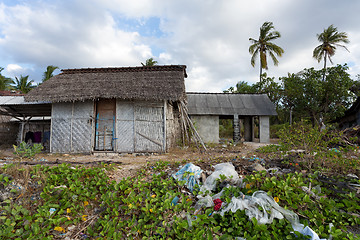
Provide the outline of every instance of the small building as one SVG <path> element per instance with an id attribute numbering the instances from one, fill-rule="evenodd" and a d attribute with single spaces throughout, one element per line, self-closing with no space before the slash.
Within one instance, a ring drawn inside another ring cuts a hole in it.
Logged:
<path id="1" fill-rule="evenodd" d="M 186 65 L 169 65 L 167 66 L 103 68 L 66 69 L 31 91 L 25 96 L 25 100 L 31 102 L 42 102 L 47 101 L 52 103 L 51 116 L 51 123 L 50 152 L 57 153 L 90 153 L 98 151 L 123 152 L 164 152 L 173 147 L 181 136 L 180 119 L 178 104 L 186 99 L 184 79 L 186 75 Z"/>
<path id="2" fill-rule="evenodd" d="M 204 142 L 208 142 L 219 143 L 219 119 L 223 118 L 228 119 L 233 119 L 234 133 L 234 141 L 240 141 L 240 130 L 241 126 L 244 130 L 244 136 L 245 141 L 254 141 L 254 118 L 259 117 L 259 138 L 261 143 L 268 143 L 270 140 L 270 130 L 269 117 L 272 116 L 277 115 L 274 104 L 270 100 L 266 94 L 248 94 L 226 93 L 187 93 L 188 105 L 188 112 L 192 120 L 195 124 L 197 130 Z"/>

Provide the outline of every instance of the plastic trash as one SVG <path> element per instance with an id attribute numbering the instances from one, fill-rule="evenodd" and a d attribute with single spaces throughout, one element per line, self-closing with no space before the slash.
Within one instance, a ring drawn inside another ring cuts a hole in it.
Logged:
<path id="1" fill-rule="evenodd" d="M 176 206 L 179 200 L 179 197 L 177 196 L 175 196 L 171 203 L 171 206 Z"/>
<path id="2" fill-rule="evenodd" d="M 213 200 L 214 204 L 214 209 L 215 211 L 219 211 L 222 205 L 223 201 L 222 201 L 218 198 Z"/>
<path id="3" fill-rule="evenodd" d="M 274 218 L 283 219 L 284 217 L 288 220 L 293 224 L 297 224 L 299 222 L 298 217 L 296 214 L 288 210 L 284 209 L 277 204 L 272 197 L 268 196 L 266 192 L 262 191 L 257 191 L 251 196 L 244 195 L 239 197 L 233 197 L 230 203 L 219 213 L 223 216 L 225 212 L 231 211 L 235 213 L 238 209 L 245 210 L 246 215 L 251 219 L 254 217 L 256 218 L 259 224 L 267 224 L 272 222 Z M 260 206 L 263 210 L 259 210 Z"/>
<path id="4" fill-rule="evenodd" d="M 191 217 L 189 213 L 186 213 L 186 216 L 189 228 L 190 230 L 192 227 L 192 222 L 197 219 L 197 216 Z"/>
<path id="5" fill-rule="evenodd" d="M 336 153 L 340 153 L 340 150 L 336 148 L 332 148 L 329 150 Z"/>
<path id="6" fill-rule="evenodd" d="M 240 179 L 237 172 L 236 173 L 235 168 L 232 163 L 221 163 L 214 166 L 215 171 L 209 176 L 207 178 L 204 184 L 201 189 L 202 192 L 205 192 L 206 190 L 213 191 L 216 187 L 217 179 L 220 179 L 220 175 L 226 176 L 226 180 L 230 182 L 235 185 L 239 182 Z"/>
<path id="7" fill-rule="evenodd" d="M 321 197 L 316 194 L 309 188 L 305 186 L 302 186 L 301 189 L 306 193 L 317 200 L 319 200 Z M 318 194 L 321 193 L 321 188 L 320 186 L 316 186 L 312 188 L 315 190 L 316 190 Z"/>
<path id="8" fill-rule="evenodd" d="M 256 191 L 252 196 L 244 195 L 237 198 L 233 197 L 228 205 L 220 211 L 220 215 L 224 216 L 224 213 L 230 211 L 235 212 L 239 209 L 241 210 L 245 210 L 245 214 L 250 218 L 248 219 L 256 218 L 259 224 L 267 224 L 272 223 L 274 218 L 283 219 L 284 217 L 291 223 L 294 230 L 304 235 L 310 236 L 312 240 L 320 240 L 319 236 L 310 228 L 308 226 L 304 227 L 304 225 L 299 222 L 299 219 L 297 214 L 289 210 L 284 209 L 277 204 L 272 197 L 268 196 L 266 192 L 262 191 Z M 259 210 L 260 206 L 263 210 Z"/>
<path id="9" fill-rule="evenodd" d="M 307 226 L 305 227 L 301 224 L 300 224 L 296 227 L 293 226 L 293 229 L 298 232 L 302 234 L 311 237 L 308 239 L 313 240 L 327 240 L 325 239 L 320 239 L 317 233 L 315 233 L 312 229 Z"/>
<path id="10" fill-rule="evenodd" d="M 175 180 L 176 178 L 179 182 L 180 181 L 186 180 L 186 185 L 188 189 L 192 192 L 196 184 L 199 184 L 199 179 L 203 170 L 199 167 L 191 163 L 188 163 L 177 172 L 176 173 L 172 175 Z"/>
<path id="11" fill-rule="evenodd" d="M 49 211 L 50 215 L 51 215 L 57 210 L 54 208 L 50 208 Z"/>
<path id="12" fill-rule="evenodd" d="M 195 205 L 195 208 L 196 210 L 201 208 L 204 207 L 210 207 L 214 206 L 213 199 L 210 195 L 206 195 L 205 197 L 201 196 L 197 196 L 199 199 Z"/>

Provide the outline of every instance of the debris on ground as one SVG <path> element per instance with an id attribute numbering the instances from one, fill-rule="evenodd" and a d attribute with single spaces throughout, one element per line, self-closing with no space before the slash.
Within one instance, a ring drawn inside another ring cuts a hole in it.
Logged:
<path id="1" fill-rule="evenodd" d="M 242 180 L 238 175 L 232 163 L 221 163 L 214 166 L 214 171 L 205 181 L 200 187 L 200 192 L 207 193 L 205 196 L 201 195 L 196 196 L 199 200 L 195 205 L 195 211 L 192 215 L 196 215 L 200 211 L 202 207 L 214 207 L 214 211 L 222 216 L 227 212 L 230 211 L 234 213 L 238 210 L 245 210 L 246 215 L 251 219 L 255 218 L 259 224 L 267 224 L 272 223 L 274 218 L 281 219 L 285 218 L 290 222 L 293 227 L 294 231 L 298 232 L 304 235 L 309 236 L 311 240 L 317 240 L 321 238 L 310 228 L 300 223 L 298 215 L 290 210 L 287 210 L 279 206 L 276 201 L 265 192 L 263 191 L 256 191 L 251 196 L 242 194 L 238 197 L 232 197 L 230 203 L 224 203 L 220 198 L 222 195 L 224 189 L 232 185 L 236 187 L 243 188 L 242 184 Z M 183 177 L 188 169 L 189 176 L 199 176 L 195 178 L 187 178 L 186 185 L 191 192 L 194 190 L 194 184 L 199 184 L 198 180 L 202 171 L 199 167 L 191 163 L 188 163 L 175 174 L 173 174 L 174 179 L 183 180 L 182 175 Z M 303 187 L 303 190 L 308 193 L 318 201 L 319 197 L 307 187 Z M 218 193 L 214 195 L 210 194 L 219 186 L 223 189 Z M 189 226 L 192 226 L 190 213 L 186 215 L 189 222 Z M 261 170 L 266 170 L 263 166 Z"/>

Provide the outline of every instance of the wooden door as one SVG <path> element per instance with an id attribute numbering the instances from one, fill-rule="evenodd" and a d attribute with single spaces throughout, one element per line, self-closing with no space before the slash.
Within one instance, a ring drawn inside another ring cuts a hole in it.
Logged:
<path id="1" fill-rule="evenodd" d="M 100 99 L 96 104 L 96 114 L 95 137 L 95 151 L 114 151 L 115 135 L 115 127 L 116 105 L 116 99 Z"/>

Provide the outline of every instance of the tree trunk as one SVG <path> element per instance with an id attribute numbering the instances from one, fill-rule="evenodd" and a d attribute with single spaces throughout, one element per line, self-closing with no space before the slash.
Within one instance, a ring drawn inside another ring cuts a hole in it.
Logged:
<path id="1" fill-rule="evenodd" d="M 260 84 L 261 86 L 262 78 L 262 76 L 261 78 L 262 74 L 262 67 L 261 58 L 260 61 Z"/>
<path id="2" fill-rule="evenodd" d="M 324 59 L 324 66 L 323 71 L 324 69 L 323 73 L 323 77 L 322 79 L 323 83 L 325 80 L 326 66 L 326 62 L 327 52 L 325 52 Z"/>
<path id="3" fill-rule="evenodd" d="M 319 126 L 319 122 L 316 116 L 316 112 L 314 112 L 310 110 L 310 115 L 312 126 L 312 127 Z"/>

